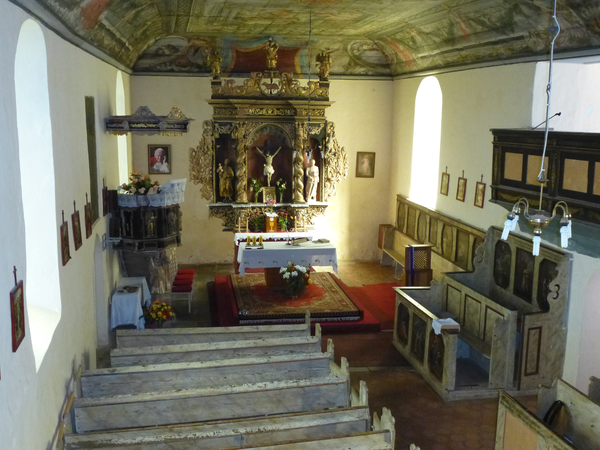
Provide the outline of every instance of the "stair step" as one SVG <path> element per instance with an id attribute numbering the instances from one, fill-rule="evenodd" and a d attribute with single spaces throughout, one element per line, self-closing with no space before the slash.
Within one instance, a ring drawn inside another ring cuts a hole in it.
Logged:
<path id="1" fill-rule="evenodd" d="M 393 450 L 394 444 L 392 440 L 392 433 L 388 430 L 367 432 L 341 437 L 331 437 L 320 439 L 313 439 L 288 442 L 267 445 L 253 446 L 248 447 L 244 446 L 244 450 L 343 450 Z"/>
<path id="2" fill-rule="evenodd" d="M 117 347 L 121 348 L 202 343 L 261 339 L 266 338 L 282 338 L 310 336 L 310 324 L 294 325 L 250 326 L 211 328 L 175 328 L 132 330 L 117 330 Z"/>
<path id="3" fill-rule="evenodd" d="M 75 401 L 74 409 L 75 429 L 79 432 L 125 428 L 155 426 L 238 418 L 346 407 L 350 406 L 349 376 L 330 376 L 304 380 L 290 380 L 243 385 L 126 395 L 95 398 L 82 398 Z"/>
<path id="4" fill-rule="evenodd" d="M 369 411 L 367 407 L 359 408 L 343 408 L 325 411 L 234 420 L 227 422 L 199 423 L 161 427 L 104 432 L 98 432 L 66 436 L 66 450 L 77 450 L 118 448 L 120 450 L 159 450 L 210 449 L 234 447 L 264 445 L 293 440 L 312 438 L 339 437 L 369 431 L 370 427 Z"/>
<path id="5" fill-rule="evenodd" d="M 111 366 L 115 367 L 200 361 L 208 361 L 256 356 L 272 356 L 303 353 L 316 353 L 321 351 L 321 341 L 320 336 L 306 337 L 262 339 L 239 341 L 194 344 L 172 345 L 115 349 L 111 351 Z"/>
<path id="6" fill-rule="evenodd" d="M 308 353 L 280 356 L 245 358 L 224 360 L 150 365 L 146 366 L 130 366 L 91 370 L 82 374 L 81 379 L 83 397 L 98 397 L 172 390 L 201 388 L 295 379 L 304 379 L 327 376 L 330 372 L 330 364 L 333 359 L 332 353 Z"/>

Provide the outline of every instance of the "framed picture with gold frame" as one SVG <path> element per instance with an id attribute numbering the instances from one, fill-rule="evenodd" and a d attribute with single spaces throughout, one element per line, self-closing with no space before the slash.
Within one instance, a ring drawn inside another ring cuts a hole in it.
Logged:
<path id="1" fill-rule="evenodd" d="M 484 200 L 485 196 L 486 184 L 482 182 L 476 182 L 476 187 L 474 201 L 474 206 L 481 208 L 485 207 L 484 206 Z"/>
<path id="2" fill-rule="evenodd" d="M 62 259 L 62 265 L 65 266 L 71 258 L 70 251 L 69 239 L 68 222 L 64 220 L 64 210 L 62 213 L 62 222 L 60 228 L 61 251 Z"/>
<path id="3" fill-rule="evenodd" d="M 464 202 L 465 200 L 467 182 L 467 178 L 460 177 L 458 178 L 456 199 L 459 201 Z"/>
<path id="4" fill-rule="evenodd" d="M 356 173 L 356 177 L 370 178 L 374 178 L 374 174 L 375 160 L 376 152 L 357 152 Z"/>
<path id="5" fill-rule="evenodd" d="M 76 208 L 76 204 L 74 201 L 74 212 L 71 216 L 72 222 L 73 235 L 75 251 L 77 251 L 82 245 L 82 236 L 81 229 L 80 216 L 79 212 Z"/>
<path id="6" fill-rule="evenodd" d="M 25 316 L 24 305 L 24 295 L 23 282 L 21 279 L 10 293 L 11 326 L 12 332 L 12 351 L 16 352 L 25 336 L 25 324 L 24 320 Z"/>
<path id="7" fill-rule="evenodd" d="M 443 195 L 448 196 L 449 188 L 449 182 L 450 178 L 449 173 L 445 172 L 443 173 L 442 174 L 441 179 L 440 194 Z"/>

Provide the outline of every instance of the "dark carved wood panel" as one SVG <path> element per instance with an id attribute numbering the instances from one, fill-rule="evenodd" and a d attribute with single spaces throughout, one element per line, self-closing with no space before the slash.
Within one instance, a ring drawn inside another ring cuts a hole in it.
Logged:
<path id="1" fill-rule="evenodd" d="M 532 303 L 533 289 L 534 273 L 535 257 L 528 251 L 518 248 L 517 249 L 514 278 L 514 294 L 529 303 Z"/>
<path id="2" fill-rule="evenodd" d="M 410 313 L 407 307 L 403 304 L 399 303 L 396 316 L 397 318 L 396 331 L 397 339 L 404 345 L 408 345 L 409 333 L 409 329 Z"/>
<path id="3" fill-rule="evenodd" d="M 512 252 L 509 243 L 500 240 L 496 243 L 494 257 L 494 280 L 497 285 L 502 288 L 506 289 L 510 286 Z"/>
<path id="4" fill-rule="evenodd" d="M 557 277 L 558 273 L 557 263 L 549 260 L 545 259 L 540 263 L 539 269 L 537 299 L 538 305 L 542 311 L 550 311 L 549 303 L 547 298 L 550 291 L 551 282 Z"/>
<path id="5" fill-rule="evenodd" d="M 443 379 L 443 373 L 445 350 L 444 342 L 441 334 L 437 336 L 432 329 L 429 336 L 428 364 L 429 370 L 433 376 L 441 382 Z"/>
<path id="6" fill-rule="evenodd" d="M 457 245 L 456 264 L 460 267 L 465 270 L 469 270 L 469 262 L 470 258 L 471 250 L 469 243 L 469 234 L 463 230 L 457 230 Z"/>
<path id="7" fill-rule="evenodd" d="M 412 341 L 411 352 L 422 364 L 424 361 L 425 352 L 425 348 L 427 333 L 427 323 L 422 318 L 415 314 L 412 321 Z"/>

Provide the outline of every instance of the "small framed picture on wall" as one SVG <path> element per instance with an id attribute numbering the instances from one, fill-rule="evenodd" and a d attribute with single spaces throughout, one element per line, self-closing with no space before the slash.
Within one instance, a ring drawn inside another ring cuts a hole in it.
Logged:
<path id="1" fill-rule="evenodd" d="M 370 178 L 374 178 L 374 174 L 375 160 L 376 152 L 357 152 L 356 173 L 356 177 Z"/>
<path id="2" fill-rule="evenodd" d="M 476 182 L 476 186 L 474 202 L 474 206 L 481 208 L 485 207 L 484 206 L 484 201 L 485 195 L 486 185 L 483 181 L 483 174 L 482 177 L 482 181 L 480 182 Z"/>
<path id="3" fill-rule="evenodd" d="M 171 145 L 148 145 L 148 149 L 149 167 L 148 172 L 151 174 L 171 174 Z"/>
<path id="4" fill-rule="evenodd" d="M 25 335 L 25 324 L 24 319 L 25 315 L 24 306 L 24 295 L 23 282 L 22 280 L 17 283 L 15 288 L 10 293 L 10 304 L 12 331 L 12 351 L 16 352 L 22 341 Z"/>
<path id="5" fill-rule="evenodd" d="M 457 190 L 456 199 L 459 201 L 464 202 L 465 200 L 467 181 L 467 179 L 463 177 L 459 177 L 458 179 Z M 464 176 L 464 171 L 463 174 Z"/>
<path id="6" fill-rule="evenodd" d="M 443 195 L 448 196 L 449 188 L 449 180 L 450 178 L 449 173 L 445 172 L 443 173 L 442 174 L 441 179 L 440 194 Z"/>

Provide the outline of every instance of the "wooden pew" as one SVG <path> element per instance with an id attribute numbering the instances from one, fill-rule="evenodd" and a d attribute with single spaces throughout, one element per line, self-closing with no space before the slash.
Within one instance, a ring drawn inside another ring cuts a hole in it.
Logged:
<path id="1" fill-rule="evenodd" d="M 276 414 L 280 414 L 336 408 L 345 408 L 351 406 L 351 399 L 348 366 L 346 359 L 342 357 L 341 366 L 331 363 L 331 375 L 303 380 L 289 380 L 195 389 L 162 391 L 158 392 L 77 399 L 74 405 L 75 428 L 78 433 L 111 429 L 170 425 L 180 423 L 198 422 Z"/>
<path id="2" fill-rule="evenodd" d="M 201 344 L 166 345 L 162 346 L 116 349 L 111 351 L 111 367 L 139 365 L 177 363 L 178 362 L 209 361 L 236 358 L 285 355 L 292 353 L 314 353 L 320 351 L 321 345 L 321 338 L 320 334 L 313 337 L 277 338 L 227 342 L 218 342 Z"/>
<path id="3" fill-rule="evenodd" d="M 268 445 L 293 440 L 330 437 L 340 437 L 369 431 L 371 423 L 368 406 L 350 408 L 342 408 L 324 411 L 242 419 L 220 422 L 197 423 L 173 426 L 86 433 L 67 436 L 66 450 L 84 449 L 115 448 L 122 450 L 147 450 L 167 447 L 173 450 L 195 448 L 233 448 L 247 446 Z"/>
<path id="4" fill-rule="evenodd" d="M 280 381 L 288 379 L 304 379 L 328 375 L 333 357 L 332 353 L 302 353 L 279 356 L 244 358 L 183 363 L 161 364 L 142 366 L 130 366 L 91 370 L 81 375 L 81 386 L 84 397 L 99 397 L 113 395 L 135 394 L 168 390 L 190 389 L 262 382 L 267 381 Z"/>
<path id="5" fill-rule="evenodd" d="M 136 330 L 117 330 L 117 348 L 142 347 L 149 347 L 167 345 L 177 345 L 231 341 L 264 339 L 269 338 L 285 338 L 310 336 L 310 316 L 308 315 L 305 324 L 290 325 L 248 326 L 211 328 L 171 328 Z"/>
<path id="6" fill-rule="evenodd" d="M 495 450 L 573 450 L 577 449 L 586 450 L 598 449 L 600 441 L 600 431 L 598 427 L 600 420 L 600 407 L 583 394 L 561 379 L 557 379 L 550 388 L 543 388 L 538 395 L 537 413 L 528 410 L 506 393 L 502 391 L 499 402 Z M 549 414 L 551 407 L 555 408 L 556 415 Z M 563 407 L 562 411 L 556 406 Z"/>

